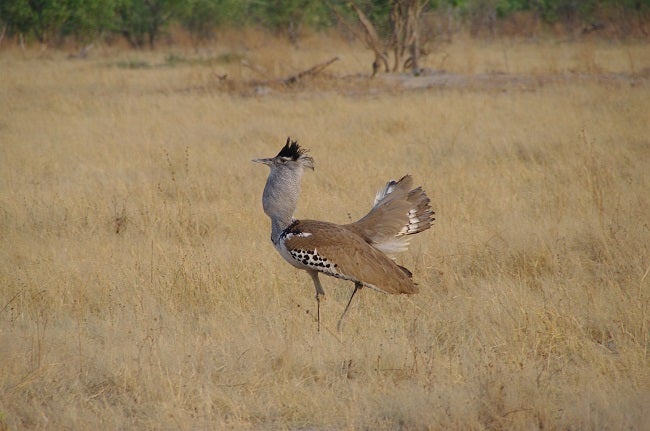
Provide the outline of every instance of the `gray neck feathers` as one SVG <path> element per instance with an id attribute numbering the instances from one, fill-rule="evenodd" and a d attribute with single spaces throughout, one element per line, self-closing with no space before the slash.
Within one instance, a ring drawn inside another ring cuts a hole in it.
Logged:
<path id="1" fill-rule="evenodd" d="M 296 207 L 301 185 L 301 179 L 303 172 L 303 167 L 297 167 L 292 169 L 287 167 L 279 167 L 277 168 L 272 168 L 264 189 L 263 196 L 263 207 L 265 212 L 271 220 L 272 224 L 271 240 L 277 245 L 281 232 L 291 224 Z"/>

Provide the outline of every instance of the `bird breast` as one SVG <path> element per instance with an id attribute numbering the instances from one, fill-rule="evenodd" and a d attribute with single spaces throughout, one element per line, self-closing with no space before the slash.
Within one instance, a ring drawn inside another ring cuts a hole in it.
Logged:
<path id="1" fill-rule="evenodd" d="M 289 232 L 282 235 L 276 247 L 281 256 L 288 262 L 299 269 L 308 270 L 314 270 L 325 273 L 332 276 L 341 277 L 342 275 L 337 269 L 337 265 L 318 253 L 317 248 L 290 248 L 286 243 L 294 237 L 307 238 L 313 234 L 307 232 L 293 233 Z"/>

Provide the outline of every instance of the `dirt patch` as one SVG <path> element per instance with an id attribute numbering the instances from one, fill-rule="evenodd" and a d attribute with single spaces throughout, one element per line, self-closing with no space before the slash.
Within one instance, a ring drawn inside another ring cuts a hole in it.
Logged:
<path id="1" fill-rule="evenodd" d="M 408 73 L 379 75 L 373 78 L 364 74 L 340 76 L 327 74 L 290 81 L 282 80 L 233 80 L 226 77 L 217 77 L 206 85 L 178 89 L 183 92 L 227 92 L 246 97 L 261 97 L 283 95 L 312 95 L 316 93 L 335 93 L 353 97 L 373 96 L 385 94 L 400 93 L 405 91 L 442 90 L 490 92 L 525 91 L 533 91 L 549 85 L 568 85 L 594 83 L 601 85 L 617 87 L 628 86 L 634 87 L 647 85 L 650 80 L 650 68 L 637 73 L 603 73 L 595 74 L 566 72 L 566 73 L 517 74 L 495 73 L 465 74 L 452 73 L 444 71 L 428 71 L 418 77 Z"/>
<path id="2" fill-rule="evenodd" d="M 645 69 L 640 73 L 635 74 L 619 73 L 591 74 L 579 73 L 539 74 L 516 74 L 494 73 L 472 74 L 458 74 L 441 71 L 431 71 L 419 76 L 415 76 L 411 74 L 395 74 L 379 76 L 379 79 L 390 85 L 409 90 L 436 88 L 441 89 L 497 90 L 533 90 L 548 84 L 565 84 L 594 82 L 607 85 L 626 85 L 635 86 L 647 83 L 650 76 L 650 69 Z"/>

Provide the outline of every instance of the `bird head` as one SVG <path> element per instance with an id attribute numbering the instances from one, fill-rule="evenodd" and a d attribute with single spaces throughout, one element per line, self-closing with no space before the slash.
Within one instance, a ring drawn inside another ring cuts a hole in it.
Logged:
<path id="1" fill-rule="evenodd" d="M 276 169 L 288 169 L 293 170 L 301 168 L 305 168 L 314 169 L 314 162 L 312 157 L 307 155 L 307 150 L 299 146 L 297 142 L 288 137 L 284 146 L 276 156 L 271 158 L 252 159 L 253 162 L 261 163 L 269 166 L 272 171 Z"/>

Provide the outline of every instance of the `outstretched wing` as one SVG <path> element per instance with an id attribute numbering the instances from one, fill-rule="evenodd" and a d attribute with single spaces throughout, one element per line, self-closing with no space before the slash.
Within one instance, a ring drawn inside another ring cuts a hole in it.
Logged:
<path id="1" fill-rule="evenodd" d="M 372 208 L 368 214 L 356 222 L 345 226 L 347 228 L 356 232 L 374 247 L 391 256 L 407 250 L 409 242 L 408 235 L 416 234 L 430 228 L 434 220 L 434 212 L 430 206 L 430 200 L 421 187 L 411 189 L 413 182 L 411 175 L 406 175 L 398 181 L 390 180 L 384 188 L 378 191 Z"/>

